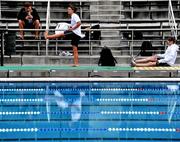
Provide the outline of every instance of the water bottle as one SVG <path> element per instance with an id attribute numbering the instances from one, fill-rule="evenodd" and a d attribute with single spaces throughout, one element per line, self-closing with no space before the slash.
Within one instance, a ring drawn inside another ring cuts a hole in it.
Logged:
<path id="1" fill-rule="evenodd" d="M 31 24 L 32 23 L 32 19 L 28 19 L 28 23 Z M 32 13 L 28 12 L 28 16 L 31 16 L 31 14 Z"/>

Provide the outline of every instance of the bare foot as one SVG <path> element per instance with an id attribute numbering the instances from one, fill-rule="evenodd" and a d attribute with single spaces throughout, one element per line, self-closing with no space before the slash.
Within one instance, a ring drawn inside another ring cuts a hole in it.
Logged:
<path id="1" fill-rule="evenodd" d="M 136 61 L 135 57 L 132 56 L 131 60 L 135 62 Z"/>
<path id="2" fill-rule="evenodd" d="M 136 62 L 132 60 L 131 62 L 131 66 L 134 67 L 136 66 Z"/>

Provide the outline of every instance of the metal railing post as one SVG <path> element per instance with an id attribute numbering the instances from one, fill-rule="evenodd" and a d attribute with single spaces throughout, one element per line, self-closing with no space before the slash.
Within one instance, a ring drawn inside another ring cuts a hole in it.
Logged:
<path id="1" fill-rule="evenodd" d="M 90 24 L 89 33 L 89 42 L 88 40 L 89 44 L 89 55 L 93 55 L 91 53 L 91 38 L 90 40 L 91 36 L 91 26 Z"/>
<path id="2" fill-rule="evenodd" d="M 46 21 L 46 30 L 49 30 L 50 22 L 50 0 L 48 0 L 47 6 L 47 10 Z M 48 56 L 48 49 L 49 41 L 50 40 L 46 39 L 46 56 Z"/>
<path id="3" fill-rule="evenodd" d="M 1 0 L 0 2 L 0 19 L 1 17 Z"/>
<path id="4" fill-rule="evenodd" d="M 173 9 L 171 0 L 169 0 L 169 7 L 168 5 L 169 10 L 168 14 L 170 29 L 171 27 L 171 34 L 173 34 L 173 35 L 177 40 L 177 23 L 176 23 Z"/>
<path id="5" fill-rule="evenodd" d="M 91 31 L 90 33 L 90 54 L 92 57 L 93 52 L 92 54 L 92 46 L 91 35 Z"/>
<path id="6" fill-rule="evenodd" d="M 82 4 L 81 0 L 80 1 L 80 17 L 82 20 L 83 16 Z"/>
<path id="7" fill-rule="evenodd" d="M 58 39 L 56 37 L 55 49 L 55 55 L 58 55 Z"/>
<path id="8" fill-rule="evenodd" d="M 134 39 L 134 31 L 132 29 L 132 39 L 131 44 L 130 55 L 133 56 L 134 55 L 133 52 Z"/>
<path id="9" fill-rule="evenodd" d="M 5 65 L 4 64 L 4 31 L 1 31 L 1 66 Z"/>
<path id="10" fill-rule="evenodd" d="M 0 1 L 0 19 L 2 18 L 1 13 L 1 0 Z M 0 27 L 2 23 L 1 24 L 1 20 L 0 23 Z"/>

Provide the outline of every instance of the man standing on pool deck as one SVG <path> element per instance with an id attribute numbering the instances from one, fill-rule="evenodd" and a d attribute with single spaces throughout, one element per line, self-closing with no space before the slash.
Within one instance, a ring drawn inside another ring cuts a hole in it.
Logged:
<path id="1" fill-rule="evenodd" d="M 61 37 L 65 37 L 69 39 L 70 37 L 71 41 L 71 44 L 73 48 L 74 60 L 74 65 L 72 66 L 76 67 L 79 66 L 78 55 L 78 47 L 79 41 L 83 36 L 81 32 L 81 21 L 78 15 L 75 13 L 77 9 L 71 4 L 70 3 L 67 9 L 68 15 L 72 16 L 71 17 L 71 25 L 68 30 L 67 30 L 62 33 L 50 35 L 48 35 L 48 31 L 46 31 L 44 35 L 45 37 L 45 39 L 53 39 Z"/>

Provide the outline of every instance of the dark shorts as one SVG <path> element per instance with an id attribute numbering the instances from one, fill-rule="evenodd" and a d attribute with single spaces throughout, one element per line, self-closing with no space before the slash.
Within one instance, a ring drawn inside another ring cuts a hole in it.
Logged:
<path id="1" fill-rule="evenodd" d="M 161 66 L 166 67 L 171 66 L 169 64 L 165 63 L 158 63 L 157 61 L 156 66 Z"/>
<path id="2" fill-rule="evenodd" d="M 33 21 L 30 23 L 26 21 L 25 22 L 25 29 L 34 29 L 35 27 L 33 23 L 35 22 Z"/>
<path id="3" fill-rule="evenodd" d="M 79 42 L 81 38 L 81 37 L 77 35 L 71 31 L 64 31 L 65 39 L 71 40 L 71 45 L 73 45 L 77 47 L 78 47 Z"/>

